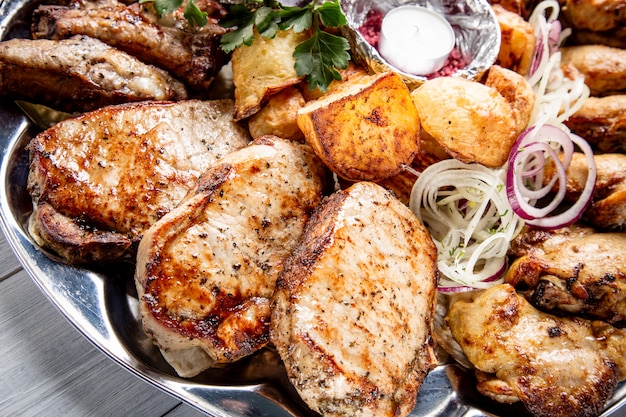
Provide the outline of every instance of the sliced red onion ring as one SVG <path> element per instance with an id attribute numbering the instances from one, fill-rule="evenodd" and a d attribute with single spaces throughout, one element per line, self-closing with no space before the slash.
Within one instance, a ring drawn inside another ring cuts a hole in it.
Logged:
<path id="1" fill-rule="evenodd" d="M 545 229 L 552 229 L 566 226 L 578 221 L 591 201 L 595 186 L 596 176 L 596 170 L 592 150 L 586 141 L 578 136 L 567 132 L 551 125 L 543 125 L 535 132 L 536 127 L 532 127 L 523 132 L 516 141 L 509 156 L 506 182 L 507 194 L 511 205 L 516 214 L 525 220 L 526 224 Z M 560 206 L 565 196 L 567 180 L 567 170 L 570 165 L 575 145 L 586 155 L 588 166 L 588 175 L 584 189 L 576 203 L 562 213 L 553 216 L 549 215 Z M 543 162 L 543 169 L 549 160 L 554 163 L 557 173 L 545 186 L 543 179 L 543 170 L 537 170 L 537 161 Z M 535 206 L 537 201 L 553 194 L 553 188 L 558 183 L 558 189 L 547 206 L 539 208 Z M 537 189 L 528 188 L 526 184 L 530 184 Z"/>

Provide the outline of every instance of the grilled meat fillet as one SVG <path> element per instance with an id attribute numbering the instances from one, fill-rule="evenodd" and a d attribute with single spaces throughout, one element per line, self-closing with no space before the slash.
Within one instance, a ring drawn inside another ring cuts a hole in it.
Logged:
<path id="1" fill-rule="evenodd" d="M 619 323 L 626 320 L 626 233 L 599 233 L 588 227 L 575 225 L 551 231 L 526 229 L 513 241 L 511 251 L 515 258 L 505 276 L 505 281 L 513 285 L 528 298 L 531 303 L 542 310 L 586 316 L 612 323 Z"/>
<path id="2" fill-rule="evenodd" d="M 626 26 L 626 0 L 561 0 L 562 15 L 568 23 L 577 29 L 586 29 L 595 32 L 607 31 Z"/>
<path id="3" fill-rule="evenodd" d="M 220 48 L 220 36 L 227 32 L 217 24 L 217 20 L 226 12 L 219 3 L 211 1 L 197 2 L 198 5 L 205 4 L 203 11 L 208 13 L 209 22 L 201 27 L 191 27 L 180 10 L 159 19 L 152 4 L 135 2 L 129 5 L 113 0 L 100 1 L 96 0 L 85 1 L 73 1 L 68 7 L 45 5 L 35 9 L 31 35 L 35 38 L 62 39 L 75 35 L 85 35 L 99 39 L 105 43 L 122 50 L 144 62 L 166 70 L 180 80 L 185 82 L 194 96 L 205 96 L 212 81 L 227 60 L 227 56 Z"/>
<path id="4" fill-rule="evenodd" d="M 144 328 L 180 376 L 190 377 L 214 365 L 232 362 L 252 353 L 269 342 L 270 298 L 283 265 L 301 234 L 309 214 L 320 203 L 325 187 L 325 168 L 308 146 L 271 137 L 264 137 L 255 140 L 250 146 L 229 154 L 203 174 L 184 202 L 149 229 L 140 243 L 137 258 L 136 282 Z"/>
<path id="5" fill-rule="evenodd" d="M 134 256 L 134 250 L 144 231 L 180 202 L 202 172 L 218 159 L 232 151 L 248 145 L 250 138 L 247 131 L 232 121 L 233 101 L 225 99 L 217 101 L 197 101 L 132 103 L 103 108 L 60 123 L 34 137 L 28 145 L 31 160 L 28 187 L 34 201 L 34 211 L 31 217 L 31 232 L 42 245 L 52 249 L 69 263 L 82 263 L 112 261 L 126 255 Z"/>
<path id="6" fill-rule="evenodd" d="M 170 76 L 166 71 L 143 63 L 131 56 L 107 45 L 96 39 L 84 36 L 78 36 L 59 41 L 49 40 L 12 39 L 0 43 L 0 97 L 12 99 L 19 99 L 40 104 L 44 104 L 55 109 L 70 112 L 88 111 L 107 105 L 148 100 L 178 100 L 187 98 L 187 92 L 183 84 Z"/>
<path id="7" fill-rule="evenodd" d="M 417 393 L 426 375 L 436 364 L 432 347 L 431 333 L 436 291 L 436 249 L 427 231 L 406 206 L 381 187 L 370 182 L 360 182 L 343 191 L 338 191 L 324 201 L 307 224 L 304 234 L 278 281 L 272 301 L 271 339 L 285 364 L 288 376 L 302 398 L 313 409 L 325 416 L 407 416 L 415 405 Z"/>
<path id="8" fill-rule="evenodd" d="M 611 95 L 603 97 L 589 97 L 578 111 L 567 119 L 564 123 L 575 133 L 587 140 L 591 146 L 598 151 L 603 152 L 626 152 L 626 94 L 619 95 Z"/>
<path id="9" fill-rule="evenodd" d="M 584 76 L 585 82 L 589 87 L 592 96 L 604 96 L 626 92 L 626 50 L 602 45 L 581 45 L 561 48 L 562 56 L 561 65 L 572 65 Z"/>
<path id="10" fill-rule="evenodd" d="M 599 321 L 590 321 L 577 318 L 562 318 L 541 312 L 533 307 L 508 284 L 501 284 L 486 290 L 454 295 L 450 308 L 445 320 L 454 338 L 461 347 L 468 360 L 476 369 L 479 392 L 498 401 L 512 402 L 519 399 L 535 417 L 590 417 L 599 415 L 616 388 L 617 383 L 626 377 L 626 335 L 624 331 Z"/>
<path id="11" fill-rule="evenodd" d="M 623 230 L 626 226 L 626 155 L 622 154 L 612 153 L 610 154 L 599 154 L 594 156 L 597 175 L 594 192 L 591 203 L 584 213 L 583 218 L 597 229 L 606 231 L 615 230 Z M 577 200 L 584 189 L 588 173 L 588 163 L 586 157 L 579 153 L 574 153 L 570 166 L 567 172 L 567 181 L 565 199 L 573 203 Z M 550 166 L 546 171 L 545 183 L 554 174 L 554 166 Z"/>

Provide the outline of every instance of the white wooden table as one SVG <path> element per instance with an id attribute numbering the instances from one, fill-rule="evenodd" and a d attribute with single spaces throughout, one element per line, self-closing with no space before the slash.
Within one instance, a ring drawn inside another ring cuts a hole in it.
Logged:
<path id="1" fill-rule="evenodd" d="M 4 236 L 0 231 L 0 416 L 84 417 L 89 416 L 151 417 L 156 416 L 179 417 L 200 417 L 204 414 L 150 385 L 122 368 L 98 350 L 70 324 L 43 294 L 23 269 L 7 243 Z"/>

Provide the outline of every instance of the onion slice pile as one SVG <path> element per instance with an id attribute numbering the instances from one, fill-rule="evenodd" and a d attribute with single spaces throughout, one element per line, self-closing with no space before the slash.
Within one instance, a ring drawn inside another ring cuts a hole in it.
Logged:
<path id="1" fill-rule="evenodd" d="M 410 209 L 428 228 L 438 250 L 438 264 L 440 275 L 439 291 L 449 292 L 479 288 L 485 288 L 501 281 L 501 276 L 506 266 L 506 257 L 510 241 L 518 233 L 522 223 L 512 210 L 506 193 L 505 180 L 506 170 L 494 170 L 478 164 L 465 164 L 453 158 L 431 165 L 420 174 L 413 187 L 409 204 Z"/>
<path id="2" fill-rule="evenodd" d="M 546 229 L 554 229 L 567 226 L 579 220 L 591 201 L 597 176 L 593 153 L 587 142 L 578 136 L 551 125 L 544 125 L 540 127 L 532 127 L 523 132 L 515 143 L 509 157 L 506 181 L 506 190 L 512 208 L 528 225 Z M 556 210 L 561 208 L 565 195 L 567 183 L 567 173 L 576 145 L 587 158 L 588 172 L 584 189 L 576 202 L 564 211 L 554 214 Z M 550 179 L 544 179 L 544 169 L 548 163 L 554 164 L 556 174 Z M 543 201 L 544 205 L 538 208 L 539 201 Z"/>

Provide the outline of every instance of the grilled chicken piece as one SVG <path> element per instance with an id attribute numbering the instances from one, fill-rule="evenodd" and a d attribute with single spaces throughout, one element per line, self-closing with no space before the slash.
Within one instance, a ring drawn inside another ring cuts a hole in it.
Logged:
<path id="1" fill-rule="evenodd" d="M 584 76 L 585 82 L 589 88 L 592 96 L 602 96 L 621 93 L 626 91 L 626 50 L 602 45 L 580 45 L 561 48 L 562 56 L 561 65 L 572 65 Z"/>
<path id="2" fill-rule="evenodd" d="M 606 31 L 626 26 L 626 0 L 560 0 L 562 12 L 562 15 L 568 23 L 576 29 L 585 29 L 596 32 L 602 31 Z"/>
<path id="3" fill-rule="evenodd" d="M 588 227 L 575 225 L 551 231 L 526 229 L 512 242 L 511 253 L 515 258 L 505 276 L 505 281 L 514 286 L 538 308 L 555 313 L 581 315 L 614 324 L 626 321 L 626 233 L 599 233 Z"/>
<path id="4" fill-rule="evenodd" d="M 126 52 L 149 64 L 165 69 L 189 86 L 194 95 L 205 96 L 212 81 L 226 61 L 227 56 L 219 47 L 220 37 L 227 31 L 217 24 L 217 19 L 223 16 L 225 10 L 219 3 L 212 1 L 197 2 L 198 5 L 204 5 L 203 11 L 207 12 L 209 21 L 207 25 L 200 27 L 191 27 L 180 10 L 161 18 L 157 16 L 152 3 L 141 3 L 137 2 L 127 5 L 115 0 L 100 1 L 96 0 L 78 1 L 74 0 L 68 7 L 44 5 L 35 10 L 32 31 L 33 38 L 63 39 L 77 34 L 91 36 Z"/>
<path id="5" fill-rule="evenodd" d="M 502 284 L 486 290 L 455 295 L 446 318 L 446 322 L 454 338 L 458 342 L 467 358 L 476 368 L 479 392 L 498 401 L 512 402 L 519 399 L 535 417 L 589 417 L 599 415 L 616 388 L 617 383 L 626 377 L 626 333 L 605 323 L 574 318 L 562 318 L 541 312 L 534 308 L 508 284 Z"/>
<path id="6" fill-rule="evenodd" d="M 144 328 L 180 376 L 191 377 L 214 365 L 233 362 L 263 347 L 269 340 L 270 300 L 278 275 L 301 234 L 309 214 L 320 202 L 325 185 L 325 169 L 308 146 L 268 136 L 257 139 L 248 147 L 230 154 L 204 173 L 183 203 L 147 231 L 139 246 L 135 276 Z"/>
<path id="7" fill-rule="evenodd" d="M 567 119 L 565 123 L 573 132 L 583 137 L 597 150 L 601 152 L 626 152 L 626 94 L 621 95 L 612 95 L 604 97 L 589 97 L 578 111 Z"/>
<path id="8" fill-rule="evenodd" d="M 0 43 L 0 96 L 11 99 L 19 99 L 49 106 L 58 110 L 72 112 L 92 110 L 107 105 L 148 100 L 175 100 L 184 99 L 188 96 L 184 85 L 170 76 L 166 71 L 143 63 L 126 53 L 113 48 L 96 39 L 84 36 L 78 36 L 61 41 L 47 40 L 12 39 Z"/>
<path id="9" fill-rule="evenodd" d="M 568 42 L 574 45 L 591 45 L 596 44 L 601 45 L 605 45 L 610 47 L 626 49 L 626 27 L 620 27 L 615 29 L 607 31 L 597 32 L 586 30 L 575 30 L 568 38 Z"/>
<path id="10" fill-rule="evenodd" d="M 285 364 L 288 376 L 302 398 L 310 407 L 325 416 L 407 416 L 415 405 L 417 393 L 426 375 L 436 364 L 432 348 L 431 333 L 436 291 L 436 249 L 426 229 L 406 207 L 381 187 L 369 182 L 360 182 L 327 198 L 310 219 L 300 243 L 294 251 L 278 281 L 272 301 L 271 339 Z"/>
<path id="11" fill-rule="evenodd" d="M 600 230 L 623 230 L 626 225 L 626 154 L 599 154 L 594 156 L 597 174 L 595 188 L 591 204 L 584 213 L 584 219 Z M 584 188 L 588 173 L 588 164 L 585 156 L 579 153 L 574 153 L 572 161 L 567 173 L 567 182 L 565 199 L 573 203 L 578 199 Z M 552 165 L 546 172 L 546 183 L 552 175 L 554 167 Z"/>
<path id="12" fill-rule="evenodd" d="M 31 218 L 31 232 L 41 245 L 52 249 L 69 263 L 82 263 L 113 261 L 125 255 L 134 256 L 134 250 L 144 231 L 179 203 L 203 171 L 224 155 L 249 143 L 249 133 L 232 121 L 233 100 L 205 101 L 190 100 L 175 103 L 153 102 L 126 104 L 104 108 L 62 122 L 34 137 L 28 146 L 31 160 L 28 188 L 34 202 L 34 212 Z"/>

